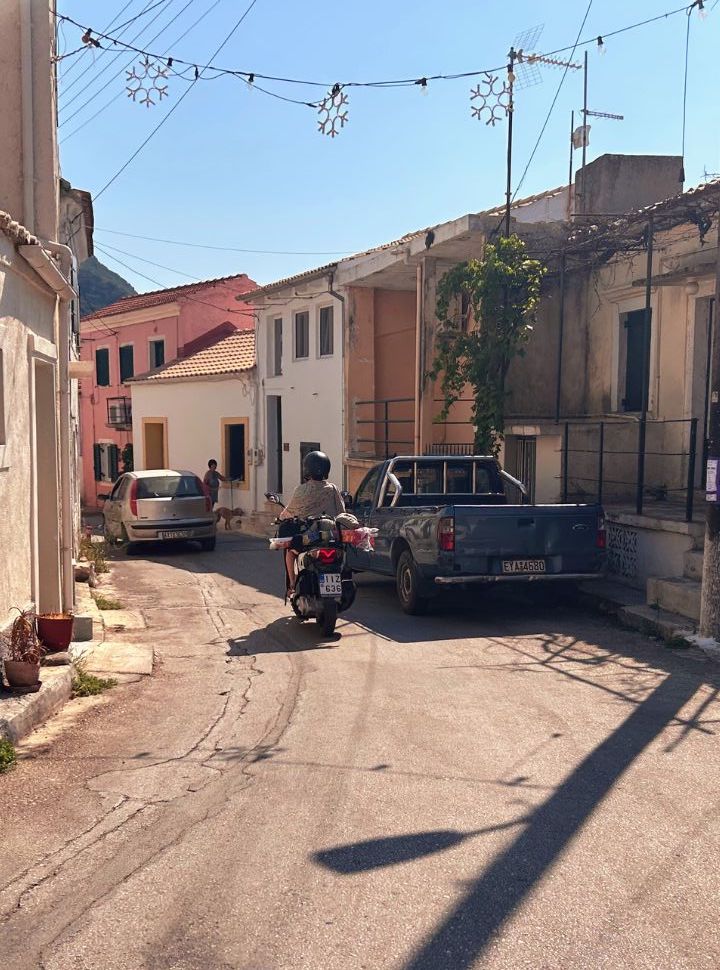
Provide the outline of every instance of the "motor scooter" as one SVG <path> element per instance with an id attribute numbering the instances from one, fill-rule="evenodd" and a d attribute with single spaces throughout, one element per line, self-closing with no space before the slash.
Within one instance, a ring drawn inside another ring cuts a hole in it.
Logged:
<path id="1" fill-rule="evenodd" d="M 356 586 L 346 561 L 344 536 L 332 518 L 321 517 L 308 519 L 275 519 L 274 523 L 278 528 L 278 535 L 269 541 L 273 549 L 292 550 L 295 554 L 294 559 L 295 583 L 292 592 L 284 561 L 283 568 L 286 579 L 286 599 L 300 621 L 315 619 L 326 637 L 334 632 L 338 614 L 347 610 L 355 600 Z M 276 493 L 265 493 L 266 500 L 283 508 L 283 504 Z"/>

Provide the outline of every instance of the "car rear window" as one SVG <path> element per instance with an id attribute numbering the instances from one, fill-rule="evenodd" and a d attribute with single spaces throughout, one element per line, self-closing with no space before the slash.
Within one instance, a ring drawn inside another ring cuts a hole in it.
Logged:
<path id="1" fill-rule="evenodd" d="M 137 499 L 144 499 L 161 498 L 166 499 L 189 497 L 204 497 L 202 484 L 197 477 L 189 475 L 165 476 L 142 478 L 137 480 Z"/>

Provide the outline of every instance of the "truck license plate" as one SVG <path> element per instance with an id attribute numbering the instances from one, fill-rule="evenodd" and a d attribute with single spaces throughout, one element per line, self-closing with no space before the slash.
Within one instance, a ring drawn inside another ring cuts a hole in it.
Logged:
<path id="1" fill-rule="evenodd" d="M 341 597 L 342 591 L 341 575 L 336 573 L 330 574 L 323 574 L 319 576 L 319 587 L 321 597 Z"/>
<path id="2" fill-rule="evenodd" d="M 187 530 L 174 530 L 170 531 L 162 531 L 158 533 L 159 540 L 184 539 L 190 538 L 191 532 Z"/>
<path id="3" fill-rule="evenodd" d="M 504 574 L 534 574 L 546 572 L 546 563 L 544 559 L 526 559 L 522 560 L 502 560 L 502 570 Z"/>

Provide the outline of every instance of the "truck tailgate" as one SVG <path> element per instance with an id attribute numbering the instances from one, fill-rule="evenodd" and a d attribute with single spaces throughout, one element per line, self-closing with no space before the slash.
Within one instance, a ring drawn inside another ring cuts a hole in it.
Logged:
<path id="1" fill-rule="evenodd" d="M 540 506 L 474 506 L 454 506 L 455 526 L 455 545 L 453 573 L 504 575 L 516 573 L 544 573 L 548 574 L 600 572 L 603 564 L 603 550 L 597 540 L 602 513 L 598 506 L 554 505 Z"/>

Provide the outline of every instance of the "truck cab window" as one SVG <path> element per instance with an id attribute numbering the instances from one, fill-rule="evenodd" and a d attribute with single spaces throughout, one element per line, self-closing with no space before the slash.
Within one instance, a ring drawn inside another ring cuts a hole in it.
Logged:
<path id="1" fill-rule="evenodd" d="M 381 466 L 378 466 L 370 470 L 356 492 L 352 511 L 356 513 L 368 512 L 371 509 L 374 497 L 380 474 Z"/>

